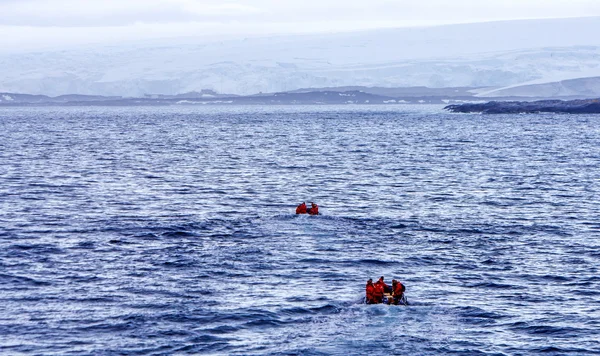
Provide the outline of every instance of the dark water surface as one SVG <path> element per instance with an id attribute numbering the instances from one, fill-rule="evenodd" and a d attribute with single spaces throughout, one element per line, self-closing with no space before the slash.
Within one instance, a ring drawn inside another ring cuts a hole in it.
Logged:
<path id="1" fill-rule="evenodd" d="M 0 354 L 383 354 L 600 354 L 600 116 L 536 115 L 496 116 L 446 114 L 438 107 L 395 107 L 155 108 L 13 108 L 0 110 Z M 405 282 L 411 307 L 360 305 L 366 279 L 382 275 Z M 294 207 L 299 201 L 319 202 L 323 216 L 294 216 Z"/>

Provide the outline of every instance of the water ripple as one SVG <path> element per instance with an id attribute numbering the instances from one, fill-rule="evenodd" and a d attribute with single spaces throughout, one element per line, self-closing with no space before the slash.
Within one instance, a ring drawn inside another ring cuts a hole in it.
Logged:
<path id="1" fill-rule="evenodd" d="M 366 107 L 186 108 L 0 108 L 0 354 L 305 354 L 309 355 L 384 354 L 518 354 L 583 355 L 600 353 L 600 276 L 599 204 L 600 122 L 593 116 L 516 115 L 512 116 L 448 115 L 436 107 Z M 362 305 L 365 280 L 383 275 L 404 281 L 411 306 Z M 321 205 L 322 216 L 294 216 L 295 203 L 315 201 Z"/>

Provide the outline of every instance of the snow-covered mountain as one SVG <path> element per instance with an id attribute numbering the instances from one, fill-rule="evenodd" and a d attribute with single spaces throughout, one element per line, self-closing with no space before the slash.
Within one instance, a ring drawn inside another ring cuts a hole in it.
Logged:
<path id="1" fill-rule="evenodd" d="M 284 36 L 210 42 L 193 38 L 188 38 L 108 46 L 93 46 L 53 51 L 0 54 L 0 92 L 11 92 L 52 95 L 75 94 L 140 96 L 146 94 L 173 94 L 210 89 L 223 93 L 246 94 L 292 90 L 301 88 L 347 86 L 351 85 L 392 87 L 424 86 L 437 88 L 448 87 L 493 87 L 482 91 L 578 78 L 600 76 L 600 17 L 586 18 L 514 21 L 419 28 L 408 28 L 335 34 Z"/>

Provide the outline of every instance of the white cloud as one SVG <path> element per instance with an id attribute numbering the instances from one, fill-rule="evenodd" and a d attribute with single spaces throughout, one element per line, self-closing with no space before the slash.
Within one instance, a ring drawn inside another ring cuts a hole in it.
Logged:
<path id="1" fill-rule="evenodd" d="M 129 25 L 140 22 L 155 23 L 179 22 L 204 20 L 216 17 L 223 20 L 233 17 L 241 17 L 262 12 L 258 7 L 234 2 L 226 2 L 211 0 L 90 0 L 83 1 L 79 0 L 10 0 L 0 2 L 0 25 L 37 26 L 55 26 L 60 27 L 79 26 L 84 27 L 95 26 Z"/>
<path id="2" fill-rule="evenodd" d="M 28 47 L 44 45 L 55 46 L 96 42 L 114 42 L 124 40 L 138 40 L 179 36 L 205 36 L 209 37 L 244 36 L 285 33 L 307 33 L 325 31 L 345 31 L 380 28 L 416 26 L 515 19 L 591 16 L 600 16 L 600 0 L 360 0 L 124 0 L 0 0 L 0 51 L 18 47 Z"/>
<path id="3" fill-rule="evenodd" d="M 183 9 L 192 14 L 203 16 L 227 16 L 245 14 L 255 14 L 265 12 L 262 9 L 252 6 L 236 3 L 227 3 L 211 4 L 209 3 L 191 0 L 180 0 Z"/>
<path id="4" fill-rule="evenodd" d="M 224 1 L 212 0 L 5 0 L 0 0 L 0 25 L 43 26 L 96 26 L 129 25 L 139 22 L 150 23 L 160 23 L 200 21 L 227 21 L 233 18 L 244 23 L 284 22 L 347 21 L 361 21 L 396 20 L 399 26 L 406 21 L 418 21 L 426 24 L 434 22 L 450 23 L 518 18 L 537 18 L 587 16 L 600 15 L 600 1 L 596 0 L 398 0 L 231 0 Z"/>

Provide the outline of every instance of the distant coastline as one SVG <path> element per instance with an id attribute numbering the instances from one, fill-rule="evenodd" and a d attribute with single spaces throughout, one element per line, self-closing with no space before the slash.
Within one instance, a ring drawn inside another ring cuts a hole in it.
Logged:
<path id="1" fill-rule="evenodd" d="M 181 105 L 311 105 L 376 104 L 445 104 L 471 102 L 478 100 L 467 88 L 432 89 L 428 88 L 377 88 L 355 87 L 339 87 L 341 88 L 301 89 L 287 92 L 269 93 L 261 93 L 250 95 L 220 94 L 210 90 L 173 95 L 149 94 L 142 97 L 101 96 L 89 95 L 64 95 L 56 97 L 41 95 L 15 94 L 11 93 L 0 93 L 0 106 L 158 106 Z"/>
<path id="2" fill-rule="evenodd" d="M 397 88 L 369 87 L 352 86 L 346 87 L 309 88 L 277 93 L 261 93 L 249 95 L 222 94 L 209 90 L 172 95 L 154 94 L 148 94 L 142 97 L 135 97 L 84 95 L 75 94 L 52 97 L 44 95 L 39 95 L 8 93 L 0 93 L 0 107 L 17 106 L 160 106 L 183 105 L 343 105 L 347 104 L 364 105 L 430 104 L 449 105 L 448 110 L 457 112 L 492 111 L 496 110 L 505 111 L 513 108 L 516 104 L 505 104 L 504 106 L 484 104 L 491 98 L 480 97 L 476 94 L 478 88 L 461 87 L 453 88 L 435 88 L 419 87 Z M 530 98 L 513 97 L 495 98 L 496 102 L 515 100 L 530 100 Z M 519 107 L 525 107 L 523 103 Z M 465 106 L 455 106 L 460 104 Z"/>

